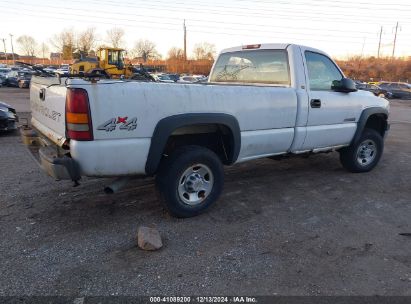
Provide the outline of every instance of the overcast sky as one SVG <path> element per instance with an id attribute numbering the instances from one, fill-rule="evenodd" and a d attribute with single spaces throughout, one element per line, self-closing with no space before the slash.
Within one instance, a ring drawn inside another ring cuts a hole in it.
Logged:
<path id="1" fill-rule="evenodd" d="M 218 52 L 224 48 L 243 44 L 287 42 L 302 44 L 322 49 L 334 57 L 341 58 L 351 55 L 377 55 L 380 29 L 383 25 L 382 44 L 381 51 L 383 55 L 391 55 L 393 45 L 395 25 L 399 22 L 397 39 L 396 56 L 411 56 L 411 1 L 405 0 L 382 1 L 378 0 L 279 0 L 275 1 L 263 0 L 226 0 L 221 1 L 189 0 L 152 0 L 148 1 L 134 0 L 34 0 L 0 0 L 0 38 L 7 38 L 7 47 L 10 52 L 10 33 L 14 34 L 14 39 L 24 34 L 33 36 L 37 41 L 49 43 L 50 37 L 65 28 L 73 28 L 79 31 L 88 27 L 95 27 L 99 36 L 99 43 L 105 43 L 105 35 L 107 30 L 115 26 L 124 28 L 126 34 L 124 47 L 131 48 L 138 39 L 148 39 L 154 42 L 162 55 L 166 55 L 169 48 L 175 46 L 183 48 L 183 20 L 186 19 L 188 38 L 188 54 L 190 55 L 194 44 L 205 41 L 215 44 Z M 14 47 L 18 50 L 17 42 Z M 3 44 L 0 48 L 3 52 Z"/>

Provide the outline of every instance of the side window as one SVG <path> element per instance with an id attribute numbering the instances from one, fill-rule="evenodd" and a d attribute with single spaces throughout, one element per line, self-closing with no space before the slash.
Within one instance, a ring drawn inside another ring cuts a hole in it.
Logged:
<path id="1" fill-rule="evenodd" d="M 306 51 L 305 54 L 307 65 L 308 74 L 310 89 L 313 90 L 331 90 L 331 85 L 334 80 L 341 80 L 343 76 L 338 69 L 334 63 L 327 57 L 321 54 L 316 53 L 308 51 Z"/>

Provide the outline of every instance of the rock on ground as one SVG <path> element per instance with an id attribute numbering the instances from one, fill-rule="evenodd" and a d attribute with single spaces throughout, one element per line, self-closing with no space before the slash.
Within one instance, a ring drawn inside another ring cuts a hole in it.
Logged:
<path id="1" fill-rule="evenodd" d="M 138 244 L 139 247 L 144 250 L 148 250 L 151 251 L 160 249 L 163 246 L 162 241 L 160 234 L 157 229 L 141 226 L 138 230 L 137 240 Z"/>

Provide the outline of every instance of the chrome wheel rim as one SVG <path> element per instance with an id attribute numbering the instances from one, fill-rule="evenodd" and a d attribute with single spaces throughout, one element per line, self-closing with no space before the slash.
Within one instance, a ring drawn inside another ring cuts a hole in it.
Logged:
<path id="1" fill-rule="evenodd" d="M 203 164 L 194 164 L 185 170 L 179 179 L 178 189 L 178 193 L 179 197 L 185 204 L 193 206 L 200 204 L 206 199 L 211 192 L 214 182 L 214 177 L 210 168 Z"/>
<path id="2" fill-rule="evenodd" d="M 366 166 L 370 164 L 375 158 L 377 154 L 377 147 L 374 141 L 369 139 L 364 141 L 359 145 L 357 152 L 357 162 L 362 166 Z"/>

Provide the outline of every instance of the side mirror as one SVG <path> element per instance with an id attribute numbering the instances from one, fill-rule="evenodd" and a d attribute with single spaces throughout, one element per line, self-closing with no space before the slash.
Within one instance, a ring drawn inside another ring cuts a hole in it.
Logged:
<path id="1" fill-rule="evenodd" d="M 340 80 L 334 80 L 332 83 L 331 89 L 334 91 L 339 92 L 348 93 L 357 91 L 356 85 L 354 81 L 348 78 L 343 78 Z"/>

